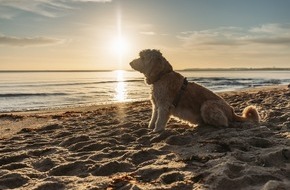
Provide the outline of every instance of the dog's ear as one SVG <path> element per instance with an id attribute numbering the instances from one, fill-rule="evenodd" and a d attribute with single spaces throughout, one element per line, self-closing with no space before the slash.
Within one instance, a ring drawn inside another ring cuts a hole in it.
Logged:
<path id="1" fill-rule="evenodd" d="M 157 58 L 162 58 L 162 53 L 158 50 L 154 49 L 150 50 L 152 49 L 144 49 L 146 50 L 142 50 L 139 54 L 140 58 L 143 59 L 148 59 L 146 60 Z"/>
<path id="2" fill-rule="evenodd" d="M 156 81 L 160 79 L 163 75 L 172 71 L 173 70 L 172 67 L 167 60 L 163 57 L 161 52 L 158 50 L 154 50 L 156 49 L 151 50 L 147 49 L 149 50 L 144 50 L 141 52 L 140 53 L 140 59 L 146 61 L 145 73 L 146 81 L 147 84 L 152 84 Z"/>
<path id="3" fill-rule="evenodd" d="M 144 59 L 148 56 L 145 56 L 149 54 L 148 53 L 149 49 L 144 50 L 140 51 L 139 55 L 141 59 Z"/>

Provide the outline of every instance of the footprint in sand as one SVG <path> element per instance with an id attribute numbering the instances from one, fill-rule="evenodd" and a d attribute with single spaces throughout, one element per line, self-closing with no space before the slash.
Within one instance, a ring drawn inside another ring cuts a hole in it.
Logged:
<path id="1" fill-rule="evenodd" d="M 162 174 L 159 178 L 160 181 L 166 184 L 170 184 L 178 181 L 183 181 L 184 179 L 184 174 L 181 173 L 176 171 L 172 171 L 174 172 L 170 172 Z"/>
<path id="2" fill-rule="evenodd" d="M 32 164 L 34 168 L 35 169 L 41 172 L 45 172 L 49 170 L 55 166 L 56 166 L 57 162 L 50 158 L 45 157 L 47 158 L 43 158 L 37 161 Z"/>
<path id="3" fill-rule="evenodd" d="M 12 189 L 20 187 L 27 183 L 29 180 L 29 178 L 18 173 L 11 173 L 4 175 L 0 177 L 0 189 Z"/>
<path id="4" fill-rule="evenodd" d="M 88 174 L 88 169 L 93 163 L 94 162 L 86 161 L 75 161 L 77 162 L 68 163 L 60 165 L 57 166 L 53 168 L 49 171 L 49 175 L 56 176 L 72 176 L 85 177 L 90 174 Z"/>
<path id="5" fill-rule="evenodd" d="M 65 189 L 65 185 L 63 183 L 59 182 L 45 181 L 47 182 L 43 182 L 37 185 L 33 190 L 60 190 Z"/>
<path id="6" fill-rule="evenodd" d="M 131 163 L 125 162 L 112 161 L 101 165 L 99 167 L 95 168 L 95 171 L 92 171 L 92 175 L 99 176 L 108 176 L 118 172 L 130 172 L 134 170 L 135 170 L 135 168 Z"/>

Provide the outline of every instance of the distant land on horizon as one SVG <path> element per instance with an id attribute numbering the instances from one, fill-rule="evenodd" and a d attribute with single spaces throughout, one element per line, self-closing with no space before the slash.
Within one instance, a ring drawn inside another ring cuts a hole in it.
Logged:
<path id="1" fill-rule="evenodd" d="M 278 68 L 272 67 L 270 68 L 189 68 L 178 70 L 175 71 L 290 71 L 290 67 L 288 68 Z M 5 72 L 103 72 L 118 71 L 116 70 L 0 70 L 0 72 L 4 73 Z M 123 70 L 126 71 L 135 71 L 133 70 Z"/>
<path id="2" fill-rule="evenodd" d="M 290 66 L 289 68 L 281 68 L 271 67 L 269 67 L 264 68 L 189 68 L 181 70 L 182 71 L 252 71 L 250 70 L 255 71 L 265 71 L 270 70 L 268 71 L 272 70 L 270 71 L 277 70 L 290 70 Z"/>

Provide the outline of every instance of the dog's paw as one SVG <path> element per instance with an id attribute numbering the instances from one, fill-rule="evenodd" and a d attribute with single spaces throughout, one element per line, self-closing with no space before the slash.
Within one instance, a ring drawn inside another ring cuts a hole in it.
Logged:
<path id="1" fill-rule="evenodd" d="M 156 132 L 153 130 L 149 132 L 148 131 L 148 135 L 153 136 L 158 136 L 156 135 L 160 134 L 160 132 Z"/>
<path id="2" fill-rule="evenodd" d="M 153 131 L 155 133 L 159 133 L 165 130 L 163 129 L 165 128 L 159 128 L 155 127 Z"/>
<path id="3" fill-rule="evenodd" d="M 154 129 L 155 128 L 155 124 L 150 123 L 148 126 L 149 129 Z"/>

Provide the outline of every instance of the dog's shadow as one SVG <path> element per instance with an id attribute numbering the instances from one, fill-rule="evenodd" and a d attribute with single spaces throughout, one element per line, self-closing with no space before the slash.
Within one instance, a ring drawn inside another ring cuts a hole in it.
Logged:
<path id="1" fill-rule="evenodd" d="M 171 120 L 167 126 L 165 131 L 157 134 L 156 135 L 155 139 L 163 140 L 166 144 L 167 149 L 170 150 L 178 156 L 178 160 L 185 161 L 205 163 L 209 160 L 212 159 L 225 156 L 228 152 L 232 152 L 234 149 L 238 149 L 242 151 L 247 151 L 248 147 L 247 140 L 248 139 L 253 137 L 246 134 L 252 133 L 256 130 L 260 130 L 260 127 L 255 126 L 251 123 L 238 123 L 240 122 L 233 123 L 228 127 L 218 127 L 204 124 L 193 126 L 188 125 L 179 123 Z"/>
<path id="2" fill-rule="evenodd" d="M 201 135 L 203 134 L 205 135 L 208 133 L 212 134 L 213 133 L 221 131 L 241 130 L 245 130 L 253 128 L 259 126 L 249 122 L 231 122 L 228 127 L 218 126 L 214 126 L 206 124 L 193 125 L 185 123 L 179 122 L 180 121 L 171 120 L 167 125 L 166 130 L 175 130 L 181 133 L 197 133 Z"/>

